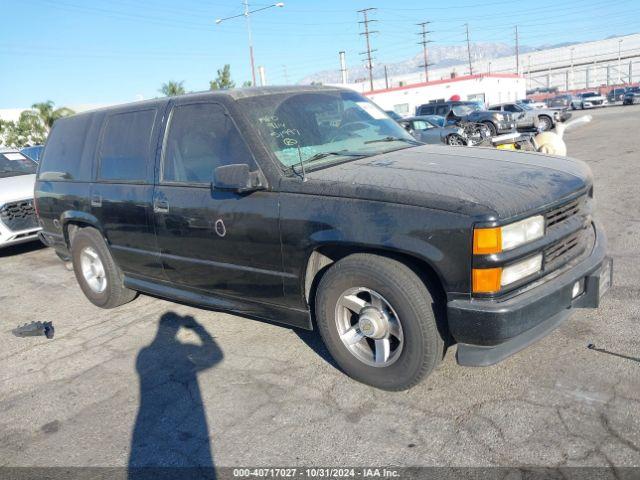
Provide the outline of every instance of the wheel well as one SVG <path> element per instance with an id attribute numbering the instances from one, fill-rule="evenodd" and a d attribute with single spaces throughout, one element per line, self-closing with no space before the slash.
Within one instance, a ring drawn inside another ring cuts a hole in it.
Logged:
<path id="1" fill-rule="evenodd" d="M 434 299 L 434 311 L 439 332 L 445 341 L 445 348 L 443 356 L 447 348 L 455 342 L 449 331 L 446 313 L 446 295 L 440 277 L 433 267 L 426 262 L 420 259 L 407 254 L 380 249 L 368 249 L 355 246 L 340 246 L 323 246 L 313 251 L 308 261 L 305 279 L 305 295 L 307 302 L 311 308 L 312 318 L 315 318 L 313 305 L 317 288 L 323 276 L 333 263 L 349 255 L 356 253 L 366 253 L 378 255 L 397 260 L 407 266 L 421 279 Z"/>
<path id="2" fill-rule="evenodd" d="M 341 245 L 323 246 L 313 251 L 308 260 L 305 276 L 305 297 L 308 303 L 312 305 L 316 289 L 322 277 L 332 264 L 349 255 L 356 253 L 369 253 L 394 259 L 404 264 L 413 270 L 421 279 L 434 297 L 439 301 L 446 302 L 446 295 L 439 276 L 432 266 L 422 260 L 407 254 L 380 249 Z"/>
<path id="3" fill-rule="evenodd" d="M 86 228 L 92 227 L 92 224 L 84 223 L 80 221 L 70 221 L 65 223 L 63 232 L 64 234 L 65 241 L 69 250 L 70 250 L 74 238 L 81 229 Z"/>

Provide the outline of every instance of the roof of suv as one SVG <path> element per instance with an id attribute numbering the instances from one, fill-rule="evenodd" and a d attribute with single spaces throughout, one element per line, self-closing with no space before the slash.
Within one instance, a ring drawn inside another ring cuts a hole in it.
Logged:
<path id="1" fill-rule="evenodd" d="M 152 99 L 112 105 L 82 112 L 76 115 L 82 115 L 86 113 L 91 113 L 108 110 L 121 107 L 155 105 L 159 103 L 168 101 L 169 99 L 190 97 L 195 98 L 218 97 L 228 97 L 235 100 L 266 95 L 294 93 L 307 93 L 329 91 L 333 92 L 346 90 L 342 88 L 319 85 L 305 85 L 303 86 L 283 86 L 253 87 L 221 90 L 194 92 L 174 97 L 163 97 Z"/>

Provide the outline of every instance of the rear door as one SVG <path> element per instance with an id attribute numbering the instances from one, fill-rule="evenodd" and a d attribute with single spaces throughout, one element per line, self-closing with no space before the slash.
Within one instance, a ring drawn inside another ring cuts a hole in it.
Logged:
<path id="1" fill-rule="evenodd" d="M 283 299 L 282 264 L 278 218 L 278 194 L 270 191 L 259 191 L 246 194 L 214 190 L 211 186 L 214 169 L 219 166 L 240 163 L 248 164 L 253 171 L 258 167 L 232 118 L 223 105 L 214 101 L 198 101 L 183 99 L 172 102 L 164 137 L 157 183 L 154 196 L 154 216 L 158 243 L 166 277 L 173 283 L 193 290 L 245 299 L 249 298 L 265 302 L 281 303 Z"/>
<path id="2" fill-rule="evenodd" d="M 132 110 L 118 111 L 106 115 L 102 129 L 97 156 L 97 179 L 92 185 L 90 199 L 92 212 L 102 226 L 113 256 L 122 270 L 131 276 L 140 277 L 162 278 L 162 266 L 158 255 L 153 224 L 153 213 L 152 208 L 154 159 L 157 136 L 156 120 L 161 114 L 157 106 Z"/>

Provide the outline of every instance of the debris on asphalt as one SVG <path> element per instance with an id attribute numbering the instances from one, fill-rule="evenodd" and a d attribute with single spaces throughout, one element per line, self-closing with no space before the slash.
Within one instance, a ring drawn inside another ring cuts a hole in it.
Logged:
<path id="1" fill-rule="evenodd" d="M 55 331 L 54 327 L 52 322 L 42 322 L 38 321 L 36 322 L 32 322 L 15 328 L 12 332 L 15 336 L 21 337 L 36 336 L 40 336 L 44 335 L 48 339 L 53 339 Z"/>

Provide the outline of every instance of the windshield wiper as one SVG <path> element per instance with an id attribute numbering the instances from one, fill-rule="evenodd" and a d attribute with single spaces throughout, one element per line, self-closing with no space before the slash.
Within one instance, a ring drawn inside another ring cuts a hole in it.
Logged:
<path id="1" fill-rule="evenodd" d="M 378 139 L 370 140 L 363 142 L 366 144 L 386 142 L 399 141 L 407 143 L 414 145 L 421 145 L 422 143 L 416 140 L 409 139 L 405 138 L 391 136 L 387 136 L 387 137 L 380 138 Z"/>
<path id="2" fill-rule="evenodd" d="M 331 151 L 329 152 L 321 152 L 317 153 L 306 159 L 304 159 L 304 163 L 307 163 L 315 161 L 331 156 L 335 156 L 358 157 L 362 157 L 366 154 L 352 152 L 342 151 Z"/>

